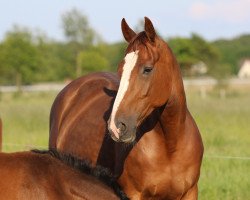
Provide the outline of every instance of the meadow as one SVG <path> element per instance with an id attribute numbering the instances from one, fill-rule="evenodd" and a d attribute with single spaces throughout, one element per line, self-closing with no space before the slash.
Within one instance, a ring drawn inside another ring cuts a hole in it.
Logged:
<path id="1" fill-rule="evenodd" d="M 189 108 L 199 127 L 204 143 L 205 151 L 199 184 L 199 199 L 204 200 L 241 200 L 250 198 L 250 91 L 230 91 L 225 98 L 220 98 L 216 91 L 208 94 L 206 98 L 201 98 L 197 91 L 187 90 L 187 100 Z M 58 92 L 36 92 L 32 93 L 0 93 L 0 115 L 3 121 L 3 152 L 9 152 L 27 150 L 34 148 L 46 149 L 48 145 L 49 113 L 51 105 L 57 93 Z"/>

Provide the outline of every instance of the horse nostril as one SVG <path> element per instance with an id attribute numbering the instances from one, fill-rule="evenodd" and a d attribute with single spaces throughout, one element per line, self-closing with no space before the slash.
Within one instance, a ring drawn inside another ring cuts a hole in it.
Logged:
<path id="1" fill-rule="evenodd" d="M 126 131 L 127 127 L 126 126 L 123 122 L 121 122 L 118 124 L 118 128 L 121 133 L 127 132 Z"/>

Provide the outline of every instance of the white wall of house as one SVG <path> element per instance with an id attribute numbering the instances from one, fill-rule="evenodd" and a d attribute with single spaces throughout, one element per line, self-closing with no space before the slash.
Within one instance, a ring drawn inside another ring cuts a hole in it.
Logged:
<path id="1" fill-rule="evenodd" d="M 239 71 L 238 76 L 240 78 L 250 78 L 250 60 L 245 60 L 242 65 Z"/>

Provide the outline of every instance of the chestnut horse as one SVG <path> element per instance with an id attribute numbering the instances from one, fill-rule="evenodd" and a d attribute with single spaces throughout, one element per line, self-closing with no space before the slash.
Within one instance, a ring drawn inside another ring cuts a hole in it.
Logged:
<path id="1" fill-rule="evenodd" d="M 123 18 L 122 23 L 122 31 L 125 39 L 128 43 L 124 58 L 118 68 L 118 74 L 106 73 L 97 73 L 85 76 L 73 81 L 59 93 L 52 106 L 50 118 L 50 147 L 59 149 L 65 152 L 69 152 L 80 157 L 86 157 L 93 162 L 110 168 L 117 177 L 118 181 L 129 198 L 136 200 L 149 199 L 159 200 L 164 199 L 197 199 L 198 193 L 198 182 L 203 153 L 203 144 L 198 128 L 187 107 L 184 89 L 180 69 L 172 52 L 166 43 L 156 33 L 151 21 L 145 17 L 145 30 L 137 34 L 130 28 Z"/>
<path id="2" fill-rule="evenodd" d="M 84 200 L 109 200 L 128 199 L 122 191 L 117 183 L 115 178 L 111 176 L 109 171 L 99 166 L 92 169 L 88 162 L 76 159 L 69 155 L 65 155 L 61 154 L 56 151 L 36 151 L 30 152 L 6 153 L 0 153 L 0 198 L 8 200 L 32 200 L 37 199 L 46 200 L 44 199 L 53 200 L 71 199 Z"/>

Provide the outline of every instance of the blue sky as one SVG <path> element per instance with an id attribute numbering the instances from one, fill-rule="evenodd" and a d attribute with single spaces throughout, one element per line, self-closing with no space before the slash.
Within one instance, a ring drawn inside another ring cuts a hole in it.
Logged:
<path id="1" fill-rule="evenodd" d="M 193 32 L 198 33 L 206 39 L 211 40 L 219 38 L 231 38 L 244 33 L 250 34 L 250 0 L 181 0 L 172 1 L 164 0 L 128 0 L 124 1 L 112 0 L 39 0 L 18 0 L 1 0 L 0 13 L 0 39 L 2 39 L 7 31 L 15 24 L 28 27 L 32 29 L 39 29 L 43 31 L 50 37 L 56 39 L 63 39 L 63 31 L 61 25 L 61 14 L 75 7 L 80 10 L 87 16 L 92 27 L 108 42 L 114 42 L 123 39 L 120 28 L 120 21 L 124 16 L 131 27 L 135 27 L 140 19 L 147 15 L 153 22 L 155 27 L 163 37 L 182 36 L 188 36 Z"/>

